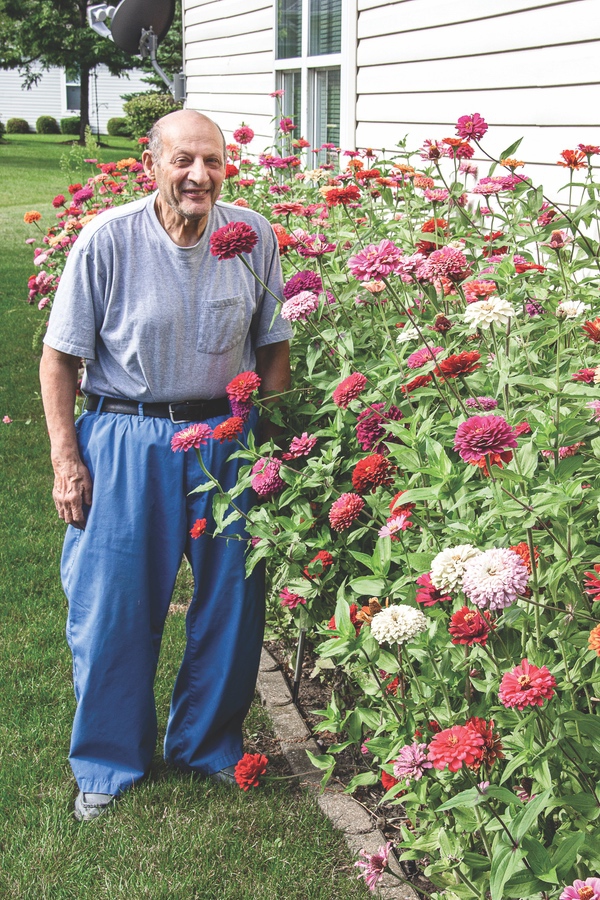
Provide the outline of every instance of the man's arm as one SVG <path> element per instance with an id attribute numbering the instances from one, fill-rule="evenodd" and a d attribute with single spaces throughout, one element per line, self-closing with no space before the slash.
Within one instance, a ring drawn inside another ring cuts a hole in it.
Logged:
<path id="1" fill-rule="evenodd" d="M 291 382 L 290 363 L 290 342 L 286 340 L 265 345 L 256 350 L 256 371 L 261 379 L 260 395 L 263 402 L 268 403 L 270 394 L 277 395 L 290 389 Z M 262 421 L 259 438 L 261 442 L 277 437 L 281 429 L 267 421 Z M 278 402 L 275 396 L 271 402 Z"/>
<path id="2" fill-rule="evenodd" d="M 44 409 L 51 446 L 51 458 L 54 471 L 53 497 L 58 514 L 65 522 L 79 528 L 85 528 L 84 504 L 90 505 L 92 501 L 92 481 L 88 470 L 80 458 L 74 423 L 74 410 L 79 362 L 79 358 L 53 349 L 45 344 L 39 370 Z"/>

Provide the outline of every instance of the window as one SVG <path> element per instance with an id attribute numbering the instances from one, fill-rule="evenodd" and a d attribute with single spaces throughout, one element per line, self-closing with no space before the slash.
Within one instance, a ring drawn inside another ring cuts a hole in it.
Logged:
<path id="1" fill-rule="evenodd" d="M 297 126 L 294 136 L 305 136 L 316 150 L 325 143 L 339 144 L 341 131 L 342 29 L 342 0 L 276 0 L 276 88 L 285 91 L 281 106 L 284 115 L 292 118 Z M 326 151 L 315 155 L 315 163 L 325 163 Z"/>
<path id="2" fill-rule="evenodd" d="M 66 97 L 66 110 L 74 112 L 79 112 L 81 108 L 81 103 L 80 96 L 81 92 L 80 83 L 80 73 L 78 69 L 65 69 Z"/>

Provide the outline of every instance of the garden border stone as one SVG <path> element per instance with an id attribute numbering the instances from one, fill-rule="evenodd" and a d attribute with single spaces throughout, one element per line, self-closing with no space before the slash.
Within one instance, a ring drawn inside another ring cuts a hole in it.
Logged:
<path id="1" fill-rule="evenodd" d="M 306 749 L 319 756 L 320 751 L 310 734 L 308 727 L 293 703 L 287 684 L 278 664 L 268 651 L 263 646 L 257 683 L 257 687 L 262 703 L 270 715 L 276 736 L 294 773 L 302 776 L 301 781 L 314 795 L 319 806 L 335 827 L 343 832 L 348 846 L 357 857 L 361 849 L 373 854 L 382 845 L 386 843 L 386 839 L 367 811 L 338 785 L 328 785 L 322 793 L 320 789 L 321 775 L 312 765 L 306 754 Z M 383 900 L 419 900 L 416 893 L 409 885 L 399 884 L 391 875 L 385 875 L 376 894 Z M 403 876 L 396 860 L 390 856 L 390 868 Z"/>

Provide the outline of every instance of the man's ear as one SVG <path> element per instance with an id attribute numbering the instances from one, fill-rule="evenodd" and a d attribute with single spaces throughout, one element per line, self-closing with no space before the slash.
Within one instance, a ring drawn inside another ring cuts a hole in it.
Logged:
<path id="1" fill-rule="evenodd" d="M 154 163 L 152 155 L 150 151 L 144 150 L 142 154 L 142 164 L 144 168 L 146 175 L 150 178 L 155 179 L 154 168 Z"/>

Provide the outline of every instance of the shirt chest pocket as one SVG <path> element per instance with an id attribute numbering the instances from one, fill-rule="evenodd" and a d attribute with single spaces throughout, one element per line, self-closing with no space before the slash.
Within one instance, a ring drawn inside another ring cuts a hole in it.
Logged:
<path id="1" fill-rule="evenodd" d="M 197 348 L 200 353 L 214 355 L 221 354 L 233 349 L 245 340 L 251 324 L 251 318 L 247 310 L 243 296 L 239 295 L 227 298 L 203 301 L 200 305 L 197 340 Z"/>

